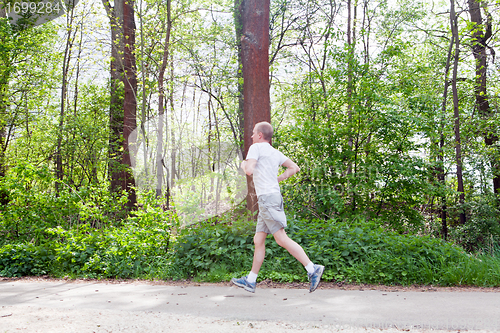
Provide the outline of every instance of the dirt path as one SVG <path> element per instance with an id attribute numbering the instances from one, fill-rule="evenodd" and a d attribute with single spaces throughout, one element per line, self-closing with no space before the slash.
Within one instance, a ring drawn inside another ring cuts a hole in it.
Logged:
<path id="1" fill-rule="evenodd" d="M 211 332 L 364 332 L 372 333 L 383 331 L 389 333 L 406 331 L 417 332 L 500 331 L 500 297 L 496 294 L 500 288 L 467 288 L 403 287 L 337 285 L 324 283 L 316 292 L 310 295 L 302 284 L 277 284 L 266 281 L 260 283 L 255 294 L 248 293 L 227 283 L 204 284 L 187 281 L 116 281 L 60 280 L 44 278 L 25 278 L 21 279 L 0 279 L 0 332 Z"/>

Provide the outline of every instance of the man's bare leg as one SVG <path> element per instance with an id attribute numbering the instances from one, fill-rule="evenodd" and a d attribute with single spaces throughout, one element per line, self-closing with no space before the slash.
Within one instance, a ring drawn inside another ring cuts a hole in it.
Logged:
<path id="1" fill-rule="evenodd" d="M 288 237 L 284 229 L 280 229 L 280 230 L 274 233 L 273 235 L 276 241 L 280 246 L 284 248 L 293 256 L 306 267 L 311 261 L 301 246 L 297 243 Z M 265 254 L 265 248 L 264 251 Z"/>
<path id="2" fill-rule="evenodd" d="M 264 232 L 257 232 L 254 237 L 254 244 L 255 244 L 253 261 L 252 268 L 248 275 L 240 278 L 234 278 L 230 281 L 236 285 L 250 292 L 255 292 L 257 275 L 263 263 L 265 256 L 265 242 L 267 234 Z"/>
<path id="3" fill-rule="evenodd" d="M 308 277 L 310 281 L 310 287 L 309 291 L 311 292 L 315 291 L 319 284 L 322 275 L 324 270 L 324 266 L 320 265 L 316 265 L 312 263 L 301 246 L 287 236 L 285 230 L 281 229 L 273 235 L 277 243 L 284 248 L 293 256 L 304 265 L 305 268 L 308 272 Z"/>
<path id="4" fill-rule="evenodd" d="M 257 232 L 254 237 L 254 246 L 255 244 L 253 262 L 251 272 L 252 272 L 257 275 L 259 272 L 264 260 L 265 256 L 265 243 L 267 235 L 265 232 Z"/>

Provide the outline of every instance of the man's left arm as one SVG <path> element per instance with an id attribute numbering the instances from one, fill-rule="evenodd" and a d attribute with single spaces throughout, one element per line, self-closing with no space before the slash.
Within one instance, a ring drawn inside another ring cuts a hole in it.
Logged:
<path id="1" fill-rule="evenodd" d="M 288 159 L 281 165 L 287 168 L 286 169 L 279 177 L 278 175 L 278 182 L 280 182 L 294 175 L 298 172 L 300 171 L 300 169 L 296 163 L 289 159 Z"/>

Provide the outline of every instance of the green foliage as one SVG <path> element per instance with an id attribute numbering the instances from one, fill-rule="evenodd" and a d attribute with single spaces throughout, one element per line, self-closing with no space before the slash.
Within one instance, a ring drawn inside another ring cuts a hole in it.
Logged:
<path id="1" fill-rule="evenodd" d="M 47 274 L 50 263 L 54 258 L 50 250 L 44 247 L 36 246 L 32 244 L 8 244 L 0 247 L 0 276 L 13 277 L 25 276 L 42 275 Z"/>
<path id="2" fill-rule="evenodd" d="M 51 265 L 51 271 L 58 276 L 68 275 L 72 277 L 103 278 L 125 278 L 136 277 L 149 273 L 156 260 L 167 253 L 170 234 L 167 227 L 158 225 L 154 228 L 150 226 L 140 225 L 130 221 L 120 228 L 113 227 L 102 230 L 94 230 L 86 226 L 74 231 L 67 231 L 60 229 L 52 229 L 47 232 L 57 235 L 58 239 L 50 243 L 54 254 L 54 261 Z"/>
<path id="3" fill-rule="evenodd" d="M 2 247 L 0 253 L 0 276 L 17 276 L 50 274 L 54 276 L 61 276 L 93 278 L 130 278 L 148 274 L 157 262 L 162 262 L 169 242 L 169 230 L 159 226 L 155 228 L 145 228 L 134 223 L 130 222 L 119 228 L 112 227 L 105 230 L 92 229 L 89 225 L 80 226 L 77 230 L 66 231 L 61 228 L 54 228 L 46 231 L 53 239 L 38 246 L 31 244 L 10 244 Z"/>
<path id="4" fill-rule="evenodd" d="M 163 278 L 178 279 L 193 278 L 199 281 L 220 282 L 245 274 L 251 266 L 253 254 L 252 234 L 240 234 L 233 225 L 203 223 L 183 229 L 174 236 L 175 219 L 157 209 L 149 207 L 119 227 L 110 227 L 103 229 L 95 229 L 86 224 L 66 231 L 60 227 L 48 229 L 46 233 L 50 239 L 38 245 L 26 243 L 5 245 L 0 248 L 0 276 L 15 276 L 49 274 L 56 276 L 95 278 Z M 500 286 L 500 258 L 486 254 L 475 257 L 467 254 L 461 249 L 443 241 L 426 236 L 402 235 L 384 230 L 380 225 L 365 222 L 361 219 L 350 222 L 290 219 L 288 230 L 289 236 L 300 244 L 314 262 L 325 265 L 324 280 L 356 283 L 409 285 L 414 284 Z M 305 269 L 288 252 L 269 239 L 266 245 L 266 259 L 258 278 L 281 282 L 306 281 Z"/>
<path id="5" fill-rule="evenodd" d="M 498 198 L 493 195 L 484 195 L 473 198 L 466 203 L 463 208 L 467 213 L 469 219 L 465 225 L 456 225 L 451 231 L 450 238 L 470 252 L 484 251 L 488 253 L 494 253 L 494 248 L 500 244 L 500 224 L 497 219 L 500 214 L 498 203 Z M 450 212 L 458 215 L 458 208 Z"/>
<path id="6" fill-rule="evenodd" d="M 1 187 L 9 196 L 9 202 L 1 207 L 0 214 L 0 232 L 3 236 L 5 241 L 16 239 L 19 240 L 26 240 L 37 239 L 46 228 L 57 225 L 61 223 L 70 224 L 77 219 L 76 202 L 79 198 L 71 193 L 57 198 L 50 189 L 54 178 L 47 168 L 43 167 L 36 167 L 30 164 L 20 164 L 11 169 L 7 176 L 1 179 Z"/>
<path id="7" fill-rule="evenodd" d="M 440 282 L 431 280 L 438 278 L 443 268 L 441 263 L 456 261 L 463 253 L 457 248 L 438 240 L 425 237 L 398 234 L 386 231 L 374 223 L 347 222 L 337 223 L 332 220 L 325 223 L 320 220 L 312 221 L 298 221 L 290 227 L 290 237 L 301 244 L 314 262 L 325 265 L 326 269 L 325 279 L 329 279 L 359 283 L 410 284 L 431 284 Z M 422 275 L 421 268 L 432 267 L 432 275 Z M 280 258 L 289 261 L 292 259 Z"/>
<path id="8" fill-rule="evenodd" d="M 329 52 L 328 64 L 322 73 L 310 73 L 302 78 L 286 96 L 296 101 L 292 108 L 293 121 L 289 125 L 281 127 L 274 142 L 301 167 L 301 172 L 290 183 L 283 187 L 285 196 L 293 203 L 292 209 L 303 216 L 315 216 L 322 219 L 337 217 L 347 218 L 358 215 L 381 219 L 389 223 L 392 229 L 402 232 L 423 230 L 424 218 L 416 210 L 426 203 L 426 195 L 435 190 L 428 181 L 430 165 L 419 153 L 423 147 L 418 138 L 421 134 L 423 124 L 419 116 L 402 96 L 414 89 L 413 82 L 404 80 L 416 73 L 403 73 L 398 77 L 402 82 L 380 80 L 381 76 L 390 78 L 390 72 L 380 72 L 376 65 L 368 66 L 347 46 L 343 48 L 332 47 Z M 396 41 L 397 45 L 391 52 L 383 52 L 377 61 L 384 62 L 402 58 L 411 44 Z"/>
<path id="9" fill-rule="evenodd" d="M 233 233 L 230 226 L 223 224 L 217 224 L 213 226 L 202 224 L 184 229 L 177 235 L 176 242 L 173 248 L 172 266 L 176 268 L 177 278 L 195 276 L 222 267 L 229 267 L 231 271 L 238 270 L 243 270 L 251 265 L 253 250 L 253 237 L 249 235 L 237 235 Z"/>
<path id="10" fill-rule="evenodd" d="M 47 238 L 44 230 L 59 226 L 68 229 L 75 225 L 87 223 L 93 227 L 99 227 L 112 224 L 117 222 L 126 194 L 117 196 L 109 192 L 105 185 L 88 187 L 83 186 L 78 189 L 72 189 L 66 184 L 57 195 L 54 190 L 53 185 L 55 181 L 54 175 L 44 166 L 39 167 L 26 163 L 19 163 L 4 177 L 0 179 L 0 187 L 4 193 L 8 194 L 9 201 L 0 207 L 0 233 L 4 242 L 13 241 L 30 241 L 38 243 Z"/>
<path id="11" fill-rule="evenodd" d="M 39 245 L 28 243 L 7 244 L 0 248 L 0 276 L 16 276 L 50 274 L 54 276 L 67 276 L 71 277 L 100 278 L 162 277 L 166 275 L 166 260 L 171 240 L 171 231 L 176 225 L 175 221 L 170 212 L 165 212 L 152 198 L 147 196 L 142 202 L 144 209 L 137 212 L 121 225 L 117 226 L 110 225 L 97 229 L 88 220 L 84 223 L 77 224 L 65 229 L 60 226 L 49 228 L 45 227 L 37 233 Z"/>
<path id="12" fill-rule="evenodd" d="M 384 230 L 380 225 L 364 222 L 360 219 L 351 223 L 332 220 L 325 222 L 321 220 L 289 220 L 288 235 L 300 244 L 314 262 L 325 265 L 324 281 L 346 281 L 351 283 L 394 284 L 410 285 L 415 284 L 500 286 L 499 273 L 500 258 L 488 256 L 476 258 L 467 254 L 461 249 L 443 241 L 426 236 L 402 235 Z M 232 227 L 227 225 L 203 225 L 191 230 L 185 230 L 177 239 L 171 264 L 176 268 L 177 278 L 193 277 L 207 281 L 222 281 L 246 273 L 251 265 L 253 250 L 250 237 L 235 236 L 231 231 Z M 306 281 L 306 275 L 303 267 L 285 250 L 271 240 L 266 243 L 266 259 L 258 279 L 270 279 L 281 282 Z M 468 276 L 463 276 L 456 267 L 465 267 Z"/>

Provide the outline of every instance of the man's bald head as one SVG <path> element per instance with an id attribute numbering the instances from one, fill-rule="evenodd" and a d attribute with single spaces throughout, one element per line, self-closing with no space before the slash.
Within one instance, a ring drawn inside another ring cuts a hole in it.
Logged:
<path id="1" fill-rule="evenodd" d="M 269 142 L 271 141 L 273 134 L 273 128 L 271 124 L 267 122 L 263 121 L 265 122 L 260 122 L 255 125 L 255 129 L 258 134 L 259 132 L 263 134 L 263 139 Z"/>

